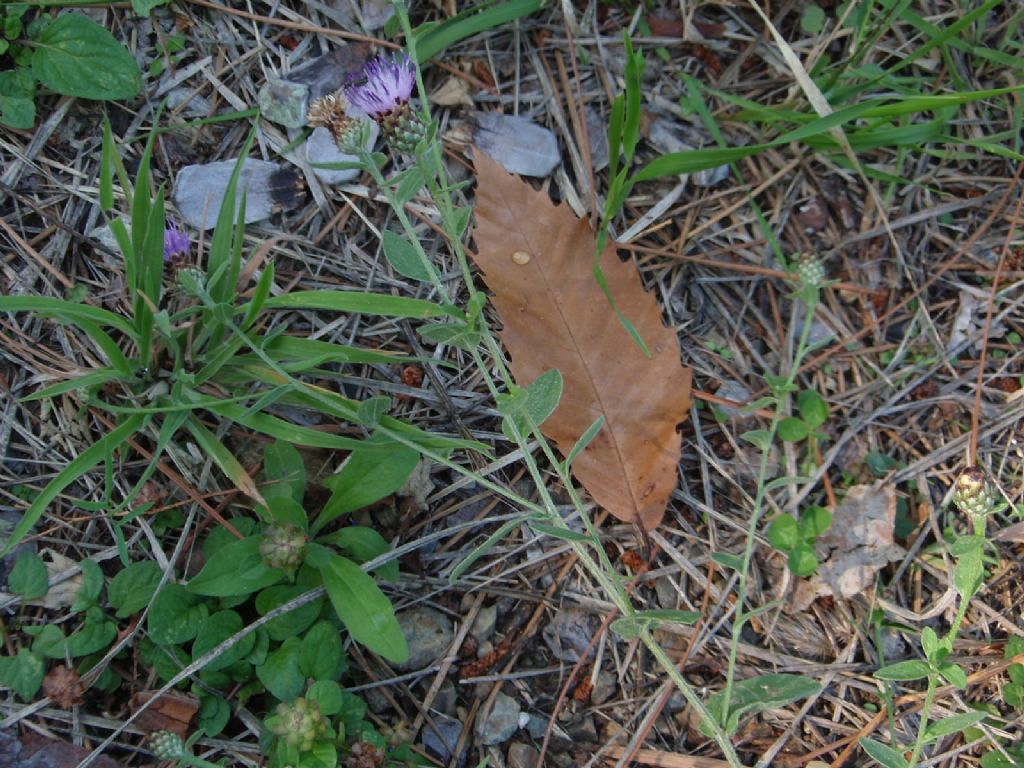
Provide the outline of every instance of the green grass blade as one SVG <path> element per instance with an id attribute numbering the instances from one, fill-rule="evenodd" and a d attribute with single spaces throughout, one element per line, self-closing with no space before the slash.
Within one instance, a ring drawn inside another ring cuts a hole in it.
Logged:
<path id="1" fill-rule="evenodd" d="M 244 330 L 248 330 L 257 319 L 264 306 L 273 285 L 275 270 L 273 261 L 269 261 L 264 269 L 254 290 L 252 298 L 246 306 L 246 313 L 240 326 Z"/>
<path id="2" fill-rule="evenodd" d="M 232 173 L 222 199 L 214 232 L 210 241 L 207 272 L 211 279 L 208 289 L 215 301 L 231 303 L 234 292 L 234 286 L 228 279 L 231 270 L 229 263 L 233 253 L 233 242 L 235 238 L 236 222 L 238 227 L 244 227 L 244 211 L 240 206 L 236 217 L 235 205 L 236 195 L 241 171 L 255 138 L 255 128 L 253 128 L 246 139 Z"/>
<path id="3" fill-rule="evenodd" d="M 323 310 L 348 313 L 372 314 L 381 316 L 423 319 L 446 316 L 458 316 L 454 310 L 425 300 L 373 294 L 354 291 L 299 291 L 269 298 L 265 305 L 267 309 L 294 309 Z"/>
<path id="4" fill-rule="evenodd" d="M 252 413 L 246 408 L 223 401 L 209 406 L 210 411 L 267 436 L 278 439 L 293 445 L 351 451 L 363 445 L 361 440 L 332 434 L 293 424 L 280 418 L 268 414 Z"/>
<path id="5" fill-rule="evenodd" d="M 546 5 L 544 0 L 508 0 L 507 2 L 488 4 L 476 4 L 465 11 L 441 23 L 428 26 L 424 25 L 415 31 L 416 42 L 415 49 L 420 64 L 434 57 L 450 46 L 477 33 L 498 27 L 534 13 Z"/>
<path id="6" fill-rule="evenodd" d="M 22 402 L 26 402 L 48 398 L 68 392 L 90 387 L 102 385 L 107 382 L 126 378 L 123 374 L 113 369 L 103 369 L 94 371 L 51 385 L 18 400 Z"/>
<path id="7" fill-rule="evenodd" d="M 201 450 L 206 453 L 237 488 L 259 504 L 264 504 L 264 500 L 258 489 L 256 483 L 236 458 L 223 444 L 219 439 L 195 418 L 190 417 L 185 421 L 184 425 L 196 440 Z"/>
<path id="8" fill-rule="evenodd" d="M 136 341 L 136 332 L 125 318 L 102 308 L 72 302 L 58 298 L 35 296 L 0 296 L 0 311 L 29 312 L 39 315 L 51 316 L 74 325 L 80 319 L 92 322 L 102 327 L 113 327 Z"/>
<path id="9" fill-rule="evenodd" d="M 626 57 L 625 80 L 625 109 L 622 139 L 622 146 L 627 165 L 632 161 L 639 135 L 640 124 L 642 113 L 641 106 L 642 84 L 641 80 L 644 67 L 643 55 L 638 51 L 634 51 L 628 30 L 624 30 L 623 35 Z"/>
<path id="10" fill-rule="evenodd" d="M 146 416 L 130 416 L 117 427 L 84 450 L 59 473 L 40 493 L 25 512 L 13 530 L 6 544 L 0 552 L 1 557 L 14 549 L 28 533 L 62 491 L 106 458 L 132 435 L 140 429 L 145 422 Z"/>

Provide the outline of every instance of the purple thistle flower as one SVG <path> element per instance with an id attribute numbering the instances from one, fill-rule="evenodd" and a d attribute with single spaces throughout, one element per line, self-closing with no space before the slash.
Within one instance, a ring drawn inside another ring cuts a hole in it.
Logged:
<path id="1" fill-rule="evenodd" d="M 416 66 L 404 52 L 378 56 L 365 64 L 361 72 L 353 76 L 345 88 L 345 94 L 351 104 L 364 110 L 368 115 L 377 120 L 390 114 L 399 111 L 407 104 L 416 82 Z"/>
<path id="2" fill-rule="evenodd" d="M 180 260 L 189 253 L 191 245 L 189 236 L 178 227 L 176 223 L 172 222 L 165 228 L 164 241 L 164 261 L 167 263 Z"/>

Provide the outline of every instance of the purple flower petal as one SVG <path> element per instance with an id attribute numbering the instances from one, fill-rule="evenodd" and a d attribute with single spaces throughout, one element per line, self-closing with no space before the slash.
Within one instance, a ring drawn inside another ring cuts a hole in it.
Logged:
<path id="1" fill-rule="evenodd" d="M 191 245 L 189 235 L 178 228 L 177 224 L 173 222 L 165 228 L 164 241 L 164 261 L 167 262 L 177 257 L 185 255 L 189 252 Z"/>
<path id="2" fill-rule="evenodd" d="M 366 64 L 360 73 L 352 78 L 345 88 L 345 93 L 351 104 L 360 108 L 375 119 L 379 118 L 396 110 L 408 102 L 416 82 L 416 66 L 405 52 L 378 56 Z"/>

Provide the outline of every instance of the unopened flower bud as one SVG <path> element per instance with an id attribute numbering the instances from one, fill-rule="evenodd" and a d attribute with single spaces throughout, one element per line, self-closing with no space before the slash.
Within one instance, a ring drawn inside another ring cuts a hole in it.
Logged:
<path id="1" fill-rule="evenodd" d="M 267 566 L 292 573 L 301 565 L 308 537 L 304 531 L 295 525 L 284 523 L 270 525 L 264 532 L 259 547 L 260 555 Z"/>
<path id="2" fill-rule="evenodd" d="M 955 482 L 954 501 L 961 511 L 973 517 L 981 517 L 991 512 L 997 501 L 996 495 L 983 470 L 977 467 L 970 467 L 962 472 Z"/>

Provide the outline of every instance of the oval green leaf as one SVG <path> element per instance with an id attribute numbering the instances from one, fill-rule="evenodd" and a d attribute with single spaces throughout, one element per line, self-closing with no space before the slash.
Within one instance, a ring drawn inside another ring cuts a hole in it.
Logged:
<path id="1" fill-rule="evenodd" d="M 32 71 L 41 82 L 54 91 L 64 95 L 97 100 L 111 100 L 132 98 L 140 91 L 142 84 L 141 73 L 133 55 L 104 28 L 84 15 L 73 13 L 65 13 L 49 24 L 36 40 L 31 62 Z"/>

